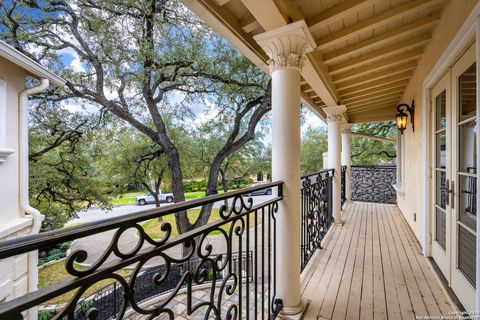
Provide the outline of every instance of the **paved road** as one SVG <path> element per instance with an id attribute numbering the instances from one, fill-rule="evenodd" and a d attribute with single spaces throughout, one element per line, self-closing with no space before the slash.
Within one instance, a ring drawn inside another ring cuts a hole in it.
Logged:
<path id="1" fill-rule="evenodd" d="M 148 209 L 154 208 L 156 206 L 153 204 L 143 206 L 139 206 L 134 204 L 132 205 L 123 205 L 114 207 L 110 210 L 106 211 L 99 208 L 92 208 L 88 210 L 78 213 L 78 217 L 70 221 L 69 224 L 82 223 L 102 220 L 125 215 L 131 213 L 142 211 Z M 273 196 L 252 196 L 254 206 L 255 205 L 260 203 L 266 201 Z M 214 208 L 218 208 L 223 204 L 223 200 L 214 204 Z M 162 204 L 163 207 L 167 207 L 173 204 Z"/>
<path id="2" fill-rule="evenodd" d="M 88 257 L 84 263 L 91 264 L 99 259 L 111 242 L 116 230 L 108 231 L 75 240 L 72 245 L 72 250 L 84 250 L 88 252 Z M 88 222 L 101 220 L 141 211 L 150 208 L 154 208 L 154 205 L 139 206 L 135 205 L 116 206 L 110 211 L 106 211 L 96 208 L 80 213 L 78 218 L 71 221 L 70 223 Z M 122 252 L 128 252 L 133 249 L 138 242 L 137 231 L 133 229 L 130 229 L 125 231 L 119 239 L 118 246 Z M 205 241 L 204 245 L 211 244 L 215 253 L 221 253 L 226 252 L 226 243 L 224 238 L 220 234 L 215 236 L 209 236 Z M 252 196 L 254 206 L 268 200 L 273 196 Z M 171 256 L 177 256 L 180 252 L 180 247 L 176 246 L 165 252 Z M 110 255 L 107 261 L 110 262 L 117 259 L 114 255 Z M 223 201 L 215 203 L 214 207 L 219 208 L 223 203 Z M 149 263 L 159 263 L 158 258 Z M 164 204 L 165 207 L 173 205 L 171 204 Z M 148 243 L 143 246 L 150 246 Z"/>

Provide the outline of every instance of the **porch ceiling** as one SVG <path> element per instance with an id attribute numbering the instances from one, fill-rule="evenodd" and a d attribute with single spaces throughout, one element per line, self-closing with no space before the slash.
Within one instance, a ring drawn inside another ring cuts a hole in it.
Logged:
<path id="1" fill-rule="evenodd" d="M 187 6 L 240 49 L 248 57 L 258 65 L 266 70 L 267 56 L 254 40 L 253 36 L 298 20 L 305 20 L 317 45 L 316 49 L 307 55 L 307 61 L 302 73 L 301 89 L 303 98 L 320 117 L 325 118 L 322 108 L 327 105 L 343 104 L 347 106 L 347 115 L 350 122 L 362 122 L 394 119 L 396 112 L 396 106 L 400 101 L 403 91 L 408 83 L 440 17 L 445 0 L 322 0 L 318 1 L 306 0 L 182 0 Z"/>

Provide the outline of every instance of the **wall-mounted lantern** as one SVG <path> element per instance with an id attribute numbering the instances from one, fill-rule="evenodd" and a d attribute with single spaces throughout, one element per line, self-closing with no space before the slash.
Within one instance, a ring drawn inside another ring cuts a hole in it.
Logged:
<path id="1" fill-rule="evenodd" d="M 396 120 L 397 128 L 400 132 L 402 135 L 405 128 L 406 130 L 408 116 L 406 112 L 408 112 L 410 115 L 411 122 L 413 131 L 414 131 L 414 100 L 412 100 L 412 103 L 410 107 L 408 104 L 401 104 L 397 106 L 398 113 L 396 116 Z"/>

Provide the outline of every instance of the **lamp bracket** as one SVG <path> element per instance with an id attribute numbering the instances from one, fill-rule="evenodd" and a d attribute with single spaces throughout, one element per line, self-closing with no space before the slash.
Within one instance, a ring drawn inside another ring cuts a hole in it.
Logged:
<path id="1" fill-rule="evenodd" d="M 399 104 L 397 107 L 397 111 L 400 112 L 405 112 L 405 111 L 409 113 L 411 121 L 413 131 L 414 133 L 414 111 L 415 109 L 414 100 L 412 100 L 412 103 L 410 107 L 408 104 Z"/>

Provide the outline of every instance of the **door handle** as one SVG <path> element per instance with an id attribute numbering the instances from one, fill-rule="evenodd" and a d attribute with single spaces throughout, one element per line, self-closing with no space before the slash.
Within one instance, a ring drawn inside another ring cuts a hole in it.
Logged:
<path id="1" fill-rule="evenodd" d="M 455 188 L 455 183 L 452 179 L 451 184 L 451 188 L 446 191 L 450 194 L 451 194 L 452 198 L 451 204 L 451 208 L 454 209 L 455 203 L 454 196 L 455 192 L 454 194 Z"/>
<path id="2" fill-rule="evenodd" d="M 452 195 L 452 201 L 451 208 L 454 209 L 454 199 L 453 201 L 454 190 L 455 184 L 453 180 L 451 182 L 451 188 L 449 189 L 450 182 L 448 178 L 446 181 L 446 186 L 445 188 L 441 188 L 441 190 L 446 192 L 446 205 L 450 205 L 450 195 Z"/>

